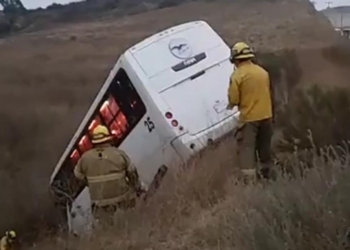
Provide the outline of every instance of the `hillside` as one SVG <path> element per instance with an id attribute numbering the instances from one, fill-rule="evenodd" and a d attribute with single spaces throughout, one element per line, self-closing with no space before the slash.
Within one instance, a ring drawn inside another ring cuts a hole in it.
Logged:
<path id="1" fill-rule="evenodd" d="M 40 31 L 20 34 L 0 40 L 0 98 L 1 102 L 0 115 L 0 146 L 2 153 L 0 157 L 0 180 L 2 184 L 0 195 L 7 198 L 2 202 L 0 213 L 9 215 L 1 219 L 0 232 L 9 227 L 23 228 L 34 225 L 41 219 L 47 223 L 56 223 L 48 191 L 48 183 L 49 177 L 59 157 L 103 82 L 118 56 L 124 49 L 157 31 L 179 23 L 199 19 L 207 21 L 231 44 L 240 40 L 247 41 L 260 51 L 269 51 L 276 52 L 287 49 L 294 50 L 297 56 L 297 63 L 303 73 L 300 83 L 338 84 L 343 85 L 348 83 L 350 72 L 346 69 L 335 66 L 324 57 L 324 50 L 339 43 L 339 39 L 327 19 L 315 11 L 308 1 L 288 0 L 274 2 L 250 0 L 232 3 L 220 2 L 203 3 L 196 2 L 171 8 L 162 9 L 116 19 L 110 18 L 106 20 L 67 24 Z"/>

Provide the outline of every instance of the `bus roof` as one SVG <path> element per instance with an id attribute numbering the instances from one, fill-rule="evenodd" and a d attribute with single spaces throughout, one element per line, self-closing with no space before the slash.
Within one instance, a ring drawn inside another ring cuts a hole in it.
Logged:
<path id="1" fill-rule="evenodd" d="M 205 21 L 199 20 L 195 21 L 194 21 L 181 24 L 171 27 L 146 38 L 140 42 L 136 44 L 129 49 L 127 51 L 133 54 L 156 42 L 160 39 L 161 39 L 165 36 L 177 33 L 189 29 L 203 25 L 208 25 Z"/>

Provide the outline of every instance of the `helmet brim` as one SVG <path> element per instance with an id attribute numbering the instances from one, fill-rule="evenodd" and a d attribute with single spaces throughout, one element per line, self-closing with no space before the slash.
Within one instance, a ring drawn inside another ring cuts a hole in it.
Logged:
<path id="1" fill-rule="evenodd" d="M 232 58 L 236 59 L 248 59 L 253 58 L 256 56 L 253 54 L 248 54 L 244 55 L 239 55 Z"/>
<path id="2" fill-rule="evenodd" d="M 99 144 L 110 141 L 113 139 L 113 136 L 109 136 L 99 139 L 93 139 L 90 141 L 94 144 Z"/>

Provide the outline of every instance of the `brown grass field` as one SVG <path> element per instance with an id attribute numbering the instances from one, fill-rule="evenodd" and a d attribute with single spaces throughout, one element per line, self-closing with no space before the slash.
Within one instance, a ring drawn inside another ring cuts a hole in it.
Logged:
<path id="1" fill-rule="evenodd" d="M 339 249 L 349 222 L 347 194 L 349 180 L 347 143 L 341 151 L 337 145 L 350 139 L 348 117 L 350 112 L 347 88 L 350 77 L 350 54 L 348 46 L 334 33 L 329 22 L 314 10 L 307 1 L 283 0 L 277 2 L 259 1 L 228 3 L 195 3 L 116 19 L 63 25 L 45 30 L 13 36 L 0 41 L 0 146 L 0 180 L 2 184 L 0 194 L 2 198 L 0 232 L 10 227 L 18 230 L 21 236 L 27 234 L 29 229 L 45 228 L 56 223 L 56 217 L 48 190 L 49 177 L 59 157 L 120 53 L 126 48 L 153 33 L 175 24 L 198 19 L 206 20 L 218 31 L 229 44 L 242 40 L 251 43 L 262 55 L 261 59 L 273 72 L 273 82 L 278 93 L 276 129 L 286 132 L 284 147 L 278 145 L 280 138 L 276 139 L 276 151 L 289 170 L 305 166 L 314 166 L 306 177 L 291 180 L 283 178 L 275 183 L 246 187 L 233 185 L 231 176 L 235 165 L 233 156 L 234 144 L 231 139 L 197 160 L 194 164 L 169 175 L 158 194 L 148 204 L 142 204 L 134 211 L 116 215 L 114 228 L 98 229 L 93 239 L 67 239 L 65 235 L 46 236 L 32 249 L 116 249 L 335 249 Z M 306 97 L 295 91 L 296 86 L 342 87 L 331 93 L 313 89 Z M 299 150 L 312 146 L 307 137 L 307 129 L 311 129 L 316 143 L 310 153 L 292 153 L 295 148 Z M 320 156 L 319 147 L 332 145 L 335 150 Z M 294 144 L 296 137 L 300 144 Z"/>
<path id="2" fill-rule="evenodd" d="M 347 191 L 349 187 L 350 171 L 345 168 L 349 163 L 349 154 L 330 159 L 330 153 L 318 158 L 313 150 L 313 169 L 308 170 L 306 179 L 297 173 L 295 179 L 282 178 L 273 183 L 261 183 L 255 186 L 245 186 L 233 184 L 232 158 L 233 142 L 229 140 L 214 151 L 210 151 L 187 169 L 181 169 L 166 177 L 166 184 L 153 198 L 149 203 L 140 204 L 135 210 L 118 213 L 110 220 L 114 222 L 113 226 L 99 226 L 90 237 L 77 239 L 68 237 L 64 234 L 59 236 L 41 235 L 45 239 L 30 249 L 155 249 L 237 249 L 241 250 L 294 249 L 342 249 L 346 243 L 345 236 L 349 222 Z M 304 169 L 303 163 L 292 158 L 288 166 Z"/>

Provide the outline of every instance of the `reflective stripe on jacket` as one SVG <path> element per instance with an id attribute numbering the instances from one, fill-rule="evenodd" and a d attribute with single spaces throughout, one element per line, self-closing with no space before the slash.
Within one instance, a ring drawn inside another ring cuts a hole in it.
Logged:
<path id="1" fill-rule="evenodd" d="M 250 61 L 247 61 L 240 64 L 233 73 L 230 79 L 230 85 L 228 91 L 229 106 L 232 108 L 237 105 L 240 112 L 240 120 L 243 122 L 249 122 L 262 120 L 272 117 L 272 103 L 270 89 L 270 84 L 268 72 L 267 72 L 261 67 Z"/>
<path id="2" fill-rule="evenodd" d="M 136 197 L 135 189 L 137 188 L 134 183 L 130 181 L 128 177 L 129 173 L 137 172 L 131 163 L 129 157 L 121 150 L 112 146 L 106 145 L 108 146 L 103 146 L 97 147 L 88 151 L 83 154 L 74 170 L 74 173 L 77 178 L 82 179 L 86 178 L 89 188 L 91 199 L 94 204 L 98 206 L 103 206 L 117 203 L 128 199 L 132 199 Z"/>

